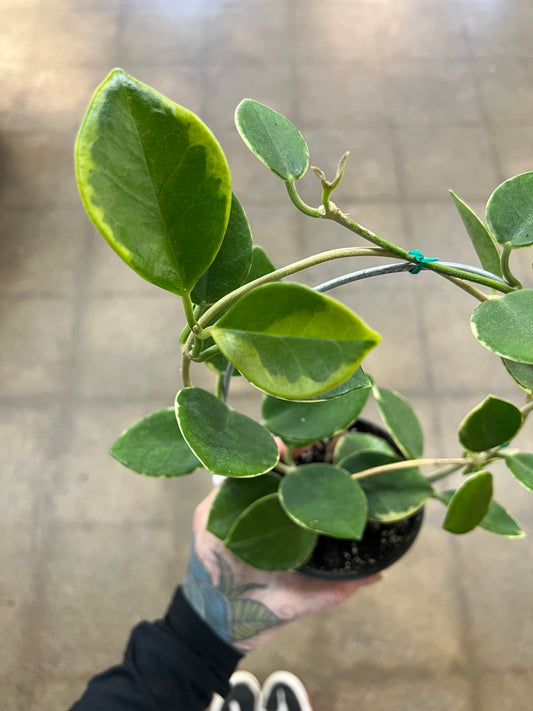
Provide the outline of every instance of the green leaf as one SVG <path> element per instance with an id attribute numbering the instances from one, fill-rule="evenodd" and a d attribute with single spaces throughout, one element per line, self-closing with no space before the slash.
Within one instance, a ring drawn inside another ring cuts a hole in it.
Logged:
<path id="1" fill-rule="evenodd" d="M 484 269 L 498 276 L 502 276 L 501 272 L 500 255 L 492 236 L 484 224 L 468 205 L 461 200 L 453 191 L 450 191 L 452 197 L 476 252 Z"/>
<path id="2" fill-rule="evenodd" d="M 202 466 L 183 438 L 176 420 L 174 408 L 168 408 L 151 414 L 137 421 L 121 434 L 110 449 L 110 454 L 127 467 L 138 473 L 156 477 L 161 476 L 167 477 L 178 476 L 192 472 Z"/>
<path id="3" fill-rule="evenodd" d="M 275 267 L 261 246 L 254 245 L 252 249 L 252 260 L 250 268 L 244 283 L 249 283 L 254 280 L 274 271 L 275 271 Z"/>
<path id="4" fill-rule="evenodd" d="M 279 493 L 282 506 L 288 515 L 301 526 L 315 532 L 343 539 L 361 539 L 365 528 L 367 517 L 367 502 L 361 486 L 344 469 L 328 464 L 317 463 L 300 466 L 291 470 L 282 480 Z"/>
<path id="5" fill-rule="evenodd" d="M 486 399 L 475 408 L 464 418 L 459 427 L 458 435 L 460 443 L 467 449 L 474 452 L 483 451 L 507 443 L 516 435 L 522 424 L 522 414 L 516 406 L 509 402 L 489 395 Z"/>
<path id="6" fill-rule="evenodd" d="M 294 401 L 307 402 L 318 402 L 335 399 L 343 396 L 355 390 L 366 388 L 369 388 L 373 385 L 370 379 L 364 372 L 360 366 L 349 378 L 339 385 L 325 392 L 315 396 L 301 400 L 294 399 Z"/>
<path id="7" fill-rule="evenodd" d="M 249 99 L 244 99 L 237 107 L 235 114 L 235 121 L 237 129 L 249 149 L 269 168 L 277 175 L 284 180 L 297 180 L 303 176 L 308 168 L 309 154 L 307 145 L 303 137 L 294 125 L 285 117 L 259 102 Z"/>
<path id="8" fill-rule="evenodd" d="M 415 413 L 404 397 L 395 391 L 374 387 L 373 391 L 381 417 L 394 441 L 403 454 L 408 458 L 420 458 L 423 452 L 423 435 L 421 427 Z"/>
<path id="9" fill-rule="evenodd" d="M 480 471 L 466 480 L 451 498 L 443 525 L 444 529 L 457 534 L 467 533 L 481 523 L 487 514 L 492 500 L 493 492 L 493 486 L 492 475 L 486 471 Z"/>
<path id="10" fill-rule="evenodd" d="M 523 538 L 525 533 L 517 522 L 502 505 L 493 500 L 490 505 L 489 510 L 479 525 L 482 529 L 502 537 L 513 538 Z M 455 492 L 452 489 L 441 493 L 435 496 L 447 506 Z"/>
<path id="11" fill-rule="evenodd" d="M 283 510 L 277 494 L 271 494 L 255 502 L 238 518 L 224 542 L 227 548 L 243 561 L 256 568 L 264 570 L 285 570 L 299 566 L 309 557 L 316 543 L 316 534 L 306 530 L 294 523 Z"/>
<path id="12" fill-rule="evenodd" d="M 487 204 L 486 211 L 487 224 L 500 244 L 510 244 L 512 248 L 519 248 L 533 245 L 533 172 L 528 172 L 514 177 L 504 182 L 494 191 Z"/>
<path id="13" fill-rule="evenodd" d="M 274 266 L 262 248 L 254 244 L 252 251 L 252 262 L 248 273 L 243 283 L 248 283 L 275 270 Z M 218 374 L 224 374 L 229 361 L 221 354 L 219 354 L 209 360 L 206 364 L 209 368 Z M 214 341 L 211 337 L 204 341 L 204 348 L 214 345 Z M 240 375 L 239 371 L 235 370 L 233 375 Z M 221 315 L 229 309 L 228 306 Z"/>
<path id="14" fill-rule="evenodd" d="M 267 473 L 263 475 L 248 479 L 226 479 L 220 487 L 211 506 L 207 524 L 207 530 L 220 539 L 224 540 L 237 519 L 251 504 L 265 496 L 276 492 L 280 482 L 280 476 L 273 473 Z"/>
<path id="15" fill-rule="evenodd" d="M 333 456 L 333 461 L 336 465 L 342 460 L 349 455 L 364 451 L 376 451 L 395 456 L 395 454 L 390 444 L 385 440 L 372 434 L 360 432 L 348 432 L 341 436 L 335 446 Z"/>
<path id="16" fill-rule="evenodd" d="M 474 335 L 481 344 L 489 350 L 507 359 L 523 363 L 533 364 L 533 289 L 522 289 L 505 294 L 500 297 L 493 298 L 478 305 L 471 316 L 471 328 Z"/>
<path id="17" fill-rule="evenodd" d="M 342 304 L 300 284 L 278 282 L 257 287 L 242 297 L 217 323 L 213 330 L 213 337 L 222 352 L 248 380 L 266 393 L 286 399 L 302 399 L 324 392 L 342 383 L 356 370 L 364 356 L 379 342 L 380 336 Z"/>
<path id="18" fill-rule="evenodd" d="M 434 492 L 430 483 L 420 473 L 417 467 L 376 474 L 358 479 L 368 501 L 368 519 L 384 522 L 391 522 L 408 516 L 417 511 Z M 375 467 L 401 461 L 395 456 L 373 451 L 363 451 L 349 456 L 339 462 L 341 467 L 354 474 Z"/>
<path id="19" fill-rule="evenodd" d="M 533 491 L 533 454 L 523 453 L 517 453 L 515 454 L 507 455 L 505 459 L 507 466 L 511 472 L 519 482 L 523 486 L 530 491 Z"/>
<path id="20" fill-rule="evenodd" d="M 78 134 L 75 153 L 77 180 L 83 203 L 92 221 L 110 245 L 131 268 L 147 280 L 167 290 L 180 295 L 190 290 L 215 258 L 223 239 L 230 211 L 231 185 L 229 169 L 221 148 L 209 130 L 194 114 L 175 104 L 154 90 L 117 69 L 112 71 L 95 92 Z"/>
<path id="21" fill-rule="evenodd" d="M 215 259 L 206 272 L 202 275 L 191 293 L 193 301 L 197 304 L 211 304 L 218 300 L 231 291 L 239 287 L 245 280 L 250 269 L 252 261 L 252 239 L 249 224 L 245 213 L 238 199 L 233 194 L 232 198 L 230 215 L 223 241 Z"/>
<path id="22" fill-rule="evenodd" d="M 533 364 L 520 363 L 503 358 L 502 357 L 502 362 L 511 376 L 520 387 L 529 393 L 533 394 Z"/>
<path id="23" fill-rule="evenodd" d="M 279 458 L 277 445 L 266 429 L 250 418 L 233 410 L 209 392 L 199 388 L 190 387 L 180 391 L 176 398 L 176 414 L 183 437 L 201 462 L 212 473 L 232 477 L 251 477 L 265 473 L 275 466 Z"/>
<path id="24" fill-rule="evenodd" d="M 350 392 L 341 397 L 321 402 L 293 402 L 279 399 L 266 395 L 263 402 L 263 417 L 265 426 L 273 433 L 287 440 L 301 442 L 311 442 L 332 436 L 349 426 L 358 416 L 366 403 L 370 391 L 368 387 Z"/>

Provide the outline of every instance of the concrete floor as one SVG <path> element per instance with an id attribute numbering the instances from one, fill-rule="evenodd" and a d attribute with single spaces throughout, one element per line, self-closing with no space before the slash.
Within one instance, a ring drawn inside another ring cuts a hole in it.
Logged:
<path id="1" fill-rule="evenodd" d="M 73 175 L 72 150 L 76 130 L 93 89 L 117 65 L 201 115 L 218 136 L 230 159 L 235 189 L 247 209 L 256 239 L 279 265 L 327 245 L 351 243 L 336 225 L 317 225 L 291 208 L 279 183 L 247 151 L 232 126 L 233 108 L 246 95 L 267 103 L 294 119 L 309 141 L 313 163 L 331 173 L 341 153 L 351 150 L 348 172 L 335 200 L 364 225 L 430 257 L 477 263 L 446 189 L 452 187 L 479 211 L 493 188 L 506 177 L 533 169 L 533 0 L 192 0 L 3 0 L 0 6 L 0 290 L 1 328 L 0 703 L 2 711 L 56 711 L 70 707 L 92 674 L 118 661 L 131 627 L 140 619 L 159 617 L 184 570 L 192 508 L 211 485 L 205 472 L 181 480 L 155 481 L 134 475 L 105 454 L 115 437 L 134 419 L 171 403 L 180 381 L 175 343 L 182 321 L 175 299 L 131 274 L 92 228 L 81 207 Z M 442 509 L 430 504 L 427 524 L 414 550 L 376 586 L 364 591 L 339 608 L 286 630 L 268 648 L 253 654 L 242 664 L 263 679 L 276 668 L 290 668 L 306 681 L 316 711 L 503 711 L 529 708 L 533 685 L 533 500 L 502 472 L 497 498 L 508 504 L 530 535 L 512 543 L 479 531 L 458 539 L 441 532 Z M 455 425 L 487 392 L 521 400 L 495 358 L 476 344 L 467 326 L 472 298 L 433 275 L 397 275 L 339 292 L 385 339 L 367 365 L 380 384 L 399 389 L 418 407 L 427 435 L 427 454 L 457 455 Z M 260 411 L 255 393 L 238 386 L 232 401 L 252 414 Z M 530 249 L 516 259 L 517 271 L 532 282 Z M 302 193 L 311 203 L 319 202 L 313 176 L 303 180 Z M 341 271 L 337 264 L 305 277 L 312 284 Z M 533 445 L 531 426 L 521 439 Z"/>

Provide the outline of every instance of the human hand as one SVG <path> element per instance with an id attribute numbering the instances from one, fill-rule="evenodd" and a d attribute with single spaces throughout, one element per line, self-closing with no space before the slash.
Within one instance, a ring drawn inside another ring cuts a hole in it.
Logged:
<path id="1" fill-rule="evenodd" d="M 216 491 L 216 489 L 198 505 L 193 518 L 193 536 L 188 568 L 182 589 L 193 608 L 219 636 L 242 652 L 248 652 L 262 645 L 282 626 L 302 616 L 316 612 L 343 601 L 360 588 L 380 580 L 379 575 L 359 580 L 340 582 L 332 582 L 307 576 L 295 571 L 267 572 L 250 567 L 231 553 L 219 539 L 206 530 L 206 526 L 209 510 Z"/>

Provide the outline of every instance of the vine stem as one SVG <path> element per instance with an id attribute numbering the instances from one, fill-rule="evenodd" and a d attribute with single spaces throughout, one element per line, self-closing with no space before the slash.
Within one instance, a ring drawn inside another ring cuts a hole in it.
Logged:
<path id="1" fill-rule="evenodd" d="M 385 250 L 392 252 L 396 255 L 407 261 L 412 261 L 412 258 L 407 251 L 385 240 L 352 220 L 332 203 L 330 210 L 323 212 L 322 217 L 334 221 Z M 433 262 L 424 264 L 424 268 L 446 276 L 450 276 L 462 280 L 474 282 L 499 291 L 505 293 L 513 291 L 513 286 L 505 285 L 498 281 L 474 273 L 466 272 L 454 267 L 446 266 L 437 262 Z"/>
<path id="2" fill-rule="evenodd" d="M 490 296 L 485 294 L 471 284 L 461 279 L 448 275 L 442 274 L 446 279 L 460 288 L 481 302 L 485 301 L 490 300 Z"/>
<path id="3" fill-rule="evenodd" d="M 286 181 L 287 190 L 292 202 L 300 211 L 309 216 L 332 220 L 384 250 L 407 261 L 413 261 L 408 251 L 388 241 L 354 221 L 337 207 L 332 201 L 318 208 L 313 208 L 302 201 L 296 190 L 294 181 Z M 510 285 L 505 285 L 493 279 L 479 275 L 463 271 L 459 269 L 441 264 L 437 262 L 423 264 L 425 268 L 443 275 L 447 275 L 459 279 L 477 283 L 504 293 L 512 291 L 514 287 L 519 285 L 509 271 Z M 477 294 L 472 294 L 478 299 L 481 295 L 481 291 Z M 484 294 L 482 300 L 486 300 Z"/>
<path id="4" fill-rule="evenodd" d="M 196 320 L 194 314 L 194 309 L 191 298 L 189 292 L 185 292 L 182 296 L 182 300 L 185 314 L 189 328 L 193 330 L 196 324 Z"/>
<path id="5" fill-rule="evenodd" d="M 182 379 L 184 387 L 192 387 L 191 373 L 190 375 L 191 369 L 191 359 L 183 353 L 182 354 L 181 369 Z"/>
<path id="6" fill-rule="evenodd" d="M 470 458 L 429 458 L 427 459 L 414 459 L 397 462 L 370 468 L 358 473 L 352 474 L 352 479 L 360 479 L 380 473 L 411 468 L 419 466 L 457 465 L 458 467 L 472 463 Z"/>
<path id="7" fill-rule="evenodd" d="M 198 320 L 197 325 L 202 329 L 206 327 L 216 314 L 231 303 L 258 286 L 277 281 L 285 277 L 303 270 L 331 260 L 350 257 L 369 256 L 390 257 L 395 255 L 380 248 L 359 248 L 340 248 L 319 253 L 290 264 L 267 274 L 239 287 L 223 297 L 209 308 Z"/>
<path id="8" fill-rule="evenodd" d="M 509 262 L 512 249 L 511 245 L 508 243 L 503 246 L 501 257 L 501 264 L 502 274 L 505 279 L 513 286 L 521 288 L 522 286 L 520 282 L 514 276 L 510 270 Z"/>
<path id="9" fill-rule="evenodd" d="M 456 464 L 443 467 L 428 475 L 426 479 L 431 483 L 435 482 L 461 469 L 465 465 L 461 464 Z"/>
<path id="10" fill-rule="evenodd" d="M 521 412 L 524 419 L 526 418 L 531 411 L 533 411 L 533 400 L 529 402 L 521 408 L 520 409 Z"/>

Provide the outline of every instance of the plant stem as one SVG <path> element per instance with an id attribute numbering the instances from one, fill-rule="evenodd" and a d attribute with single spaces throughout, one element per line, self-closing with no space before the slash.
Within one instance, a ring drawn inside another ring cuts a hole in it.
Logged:
<path id="1" fill-rule="evenodd" d="M 437 481 L 463 468 L 464 464 L 456 464 L 443 467 L 437 470 L 431 474 L 427 475 L 426 479 L 432 483 Z"/>
<path id="2" fill-rule="evenodd" d="M 193 330 L 196 324 L 196 320 L 194 314 L 194 309 L 190 295 L 187 291 L 182 295 L 182 300 L 185 314 L 189 328 Z"/>
<path id="3" fill-rule="evenodd" d="M 511 245 L 507 243 L 503 247 L 501 257 L 501 261 L 502 275 L 511 285 L 515 287 L 522 288 L 521 283 L 514 276 L 510 270 L 509 260 L 511 255 L 512 249 Z"/>
<path id="4" fill-rule="evenodd" d="M 287 474 L 291 469 L 291 467 L 286 465 L 279 461 L 273 469 L 275 471 L 282 474 Z"/>
<path id="5" fill-rule="evenodd" d="M 411 259 L 408 251 L 401 248 L 388 241 L 360 225 L 350 218 L 331 202 L 330 209 L 321 211 L 321 217 L 332 220 L 344 227 L 374 244 L 382 248 L 407 261 Z"/>
<path id="6" fill-rule="evenodd" d="M 521 408 L 520 409 L 520 410 L 521 411 L 524 421 L 532 410 L 533 412 L 533 399 Z"/>
<path id="7" fill-rule="evenodd" d="M 401 461 L 375 467 L 351 475 L 353 479 L 358 479 L 380 473 L 411 468 L 419 466 L 435 465 L 452 465 L 463 466 L 471 463 L 471 459 L 467 458 L 431 458 L 427 459 L 416 459 Z"/>
<path id="8" fill-rule="evenodd" d="M 331 260 L 350 257 L 367 256 L 389 257 L 394 255 L 384 250 L 373 248 L 340 248 L 313 255 L 288 265 L 256 279 L 238 288 L 226 295 L 208 309 L 198 320 L 199 328 L 205 328 L 218 312 L 253 289 L 261 285 L 277 281 L 297 272 Z"/>
<path id="9" fill-rule="evenodd" d="M 326 219 L 330 219 L 334 221 L 385 250 L 407 261 L 413 261 L 409 252 L 391 243 L 365 228 L 354 221 L 335 207 L 334 208 L 323 212 L 322 217 Z M 504 293 L 512 291 L 513 287 L 487 277 L 464 271 L 458 268 L 443 265 L 438 262 L 424 264 L 424 268 L 441 274 L 476 283 L 495 289 Z"/>
<path id="10" fill-rule="evenodd" d="M 207 348 L 194 357 L 194 362 L 204 362 L 208 360 L 216 355 L 220 353 L 219 346 L 214 345 Z"/>
<path id="11" fill-rule="evenodd" d="M 468 293 L 481 302 L 485 301 L 490 300 L 489 296 L 485 294 L 475 287 L 462 279 L 443 274 L 446 279 L 454 284 L 463 290 Z"/>
<path id="12" fill-rule="evenodd" d="M 294 205 L 303 213 L 311 217 L 318 218 L 322 216 L 321 212 L 316 208 L 314 208 L 306 204 L 300 197 L 296 190 L 294 180 L 286 181 L 286 187 L 290 198 Z"/>
<path id="13" fill-rule="evenodd" d="M 192 387 L 192 382 L 190 372 L 191 363 L 191 359 L 183 353 L 182 354 L 181 371 L 182 375 L 182 379 L 184 387 Z"/>

